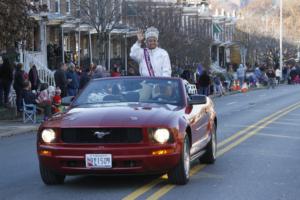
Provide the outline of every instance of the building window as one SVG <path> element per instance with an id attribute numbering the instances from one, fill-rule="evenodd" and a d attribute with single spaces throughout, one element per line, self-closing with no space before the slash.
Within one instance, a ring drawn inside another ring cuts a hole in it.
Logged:
<path id="1" fill-rule="evenodd" d="M 50 0 L 47 0 L 47 3 L 48 11 L 52 10 L 51 9 L 51 4 Z"/>
<path id="2" fill-rule="evenodd" d="M 80 0 L 77 0 L 76 14 L 76 17 L 79 18 L 80 18 L 80 12 L 81 14 L 80 7 L 81 3 Z M 98 2 L 97 0 L 96 2 Z"/>
<path id="3" fill-rule="evenodd" d="M 70 0 L 66 0 L 66 13 L 69 14 L 71 13 L 71 9 Z"/>
<path id="4" fill-rule="evenodd" d="M 60 0 L 55 0 L 55 11 L 56 13 L 60 13 Z"/>
<path id="5" fill-rule="evenodd" d="M 128 3 L 127 6 L 127 16 L 137 16 L 138 10 L 137 12 L 138 8 L 137 10 L 137 5 L 133 3 Z"/>

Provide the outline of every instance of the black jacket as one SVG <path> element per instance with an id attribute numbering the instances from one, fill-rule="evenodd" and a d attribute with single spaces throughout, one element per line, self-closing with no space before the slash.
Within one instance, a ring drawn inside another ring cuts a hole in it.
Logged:
<path id="1" fill-rule="evenodd" d="M 25 104 L 37 104 L 36 100 L 35 102 L 36 98 L 36 95 L 30 91 L 28 90 L 23 90 L 22 96 L 24 100 Z"/>
<path id="2" fill-rule="evenodd" d="M 13 68 L 10 66 L 2 65 L 0 68 L 0 79 L 5 82 L 12 82 L 13 78 Z"/>
<path id="3" fill-rule="evenodd" d="M 16 70 L 14 77 L 14 82 L 13 86 L 15 90 L 22 91 L 24 86 L 24 80 L 25 82 L 24 75 L 24 71 L 22 70 Z"/>
<path id="4" fill-rule="evenodd" d="M 200 75 L 199 78 L 198 82 L 200 87 L 208 87 L 210 84 L 210 78 L 208 74 L 204 73 Z"/>
<path id="5" fill-rule="evenodd" d="M 56 86 L 60 88 L 62 92 L 62 95 L 60 96 L 65 97 L 67 94 L 67 84 L 68 84 L 65 71 L 61 69 L 58 69 L 55 73 L 54 75 L 55 81 Z"/>

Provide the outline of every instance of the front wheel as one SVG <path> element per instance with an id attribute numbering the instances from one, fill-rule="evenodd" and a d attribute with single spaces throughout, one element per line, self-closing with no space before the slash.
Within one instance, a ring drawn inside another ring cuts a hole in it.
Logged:
<path id="1" fill-rule="evenodd" d="M 213 164 L 215 162 L 217 153 L 217 141 L 216 130 L 215 123 L 212 127 L 211 134 L 211 139 L 207 145 L 205 149 L 205 153 L 199 158 L 199 161 L 202 163 L 209 164 Z"/>
<path id="2" fill-rule="evenodd" d="M 46 185 L 52 185 L 63 184 L 65 179 L 65 175 L 58 174 L 48 169 L 42 165 L 40 163 L 40 174 L 43 181 Z"/>
<path id="3" fill-rule="evenodd" d="M 169 182 L 175 184 L 180 185 L 184 185 L 189 181 L 190 165 L 190 142 L 188 136 L 186 135 L 184 139 L 184 142 L 181 157 L 178 165 L 173 169 L 168 172 L 168 178 Z"/>

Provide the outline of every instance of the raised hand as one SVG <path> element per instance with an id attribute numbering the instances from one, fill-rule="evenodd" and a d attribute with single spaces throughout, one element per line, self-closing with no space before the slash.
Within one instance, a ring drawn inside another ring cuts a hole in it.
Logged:
<path id="1" fill-rule="evenodd" d="M 143 42 L 145 37 L 143 31 L 144 30 L 139 29 L 137 35 L 138 42 L 141 43 Z"/>

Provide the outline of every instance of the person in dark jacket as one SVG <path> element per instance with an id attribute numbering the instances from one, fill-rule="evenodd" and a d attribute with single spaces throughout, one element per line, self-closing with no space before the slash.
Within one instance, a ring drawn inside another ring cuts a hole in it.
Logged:
<path id="1" fill-rule="evenodd" d="M 268 87 L 269 89 L 271 85 L 274 90 L 276 83 L 276 75 L 274 70 L 271 66 L 267 71 L 266 74 L 268 78 Z"/>
<path id="2" fill-rule="evenodd" d="M 31 84 L 31 89 L 37 91 L 39 86 L 40 82 L 38 75 L 38 72 L 35 65 L 32 65 L 30 70 L 29 73 L 29 80 Z"/>
<path id="3" fill-rule="evenodd" d="M 15 90 L 16 94 L 16 101 L 17 111 L 22 112 L 22 92 L 24 85 L 25 78 L 24 77 L 24 73 L 25 73 L 23 69 L 23 64 L 19 63 L 20 64 L 17 64 L 15 73 L 14 78 L 14 82 L 13 86 Z"/>
<path id="4" fill-rule="evenodd" d="M 209 76 L 207 72 L 207 71 L 204 70 L 201 75 L 200 75 L 198 80 L 199 90 L 199 94 L 208 95 L 209 95 L 209 89 L 210 83 L 211 81 Z"/>
<path id="5" fill-rule="evenodd" d="M 60 66 L 60 68 L 56 70 L 55 74 L 54 72 L 55 83 L 57 88 L 58 87 L 61 89 L 62 93 L 61 92 L 61 97 L 63 97 L 67 96 L 67 88 L 68 82 L 66 77 L 66 73 L 67 67 L 65 63 L 62 63 Z"/>
<path id="6" fill-rule="evenodd" d="M 78 92 L 79 86 L 79 79 L 78 75 L 75 70 L 75 66 L 74 64 L 70 64 L 69 69 L 66 75 L 67 76 L 68 84 L 67 88 L 68 96 L 76 96 Z"/>
<path id="7" fill-rule="evenodd" d="M 3 62 L 2 57 L 0 57 L 0 63 L 1 61 L 0 66 L 0 106 L 3 106 L 3 91 L 4 93 L 3 89 L 3 85 L 2 80 L 3 82 L 2 78 L 3 80 L 2 74 L 2 70 L 3 64 L 2 66 Z"/>
<path id="8" fill-rule="evenodd" d="M 3 61 L 3 63 L 0 70 L 0 104 L 1 106 L 4 102 L 4 105 L 7 105 L 9 100 L 9 95 L 13 79 L 13 67 L 10 62 L 8 58 L 4 58 Z"/>
<path id="9" fill-rule="evenodd" d="M 27 80 L 24 83 L 24 87 L 22 95 L 22 97 L 24 100 L 25 104 L 37 104 L 36 98 L 36 94 L 33 93 L 31 89 L 31 82 Z"/>
<path id="10" fill-rule="evenodd" d="M 90 80 L 91 79 L 91 75 L 92 73 L 90 68 L 86 68 L 82 73 L 81 75 L 79 87 L 80 90 L 83 89 Z"/>

